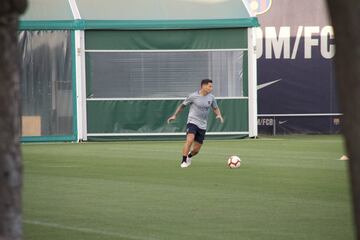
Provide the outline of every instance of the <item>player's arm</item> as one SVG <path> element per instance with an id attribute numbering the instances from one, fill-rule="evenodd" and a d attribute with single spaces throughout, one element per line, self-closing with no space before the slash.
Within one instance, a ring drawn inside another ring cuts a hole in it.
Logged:
<path id="1" fill-rule="evenodd" d="M 175 120 L 178 114 L 182 112 L 185 107 L 185 106 L 184 104 L 180 104 L 177 108 L 173 115 L 168 118 L 167 122 L 169 123 L 174 120 Z"/>
<path id="2" fill-rule="evenodd" d="M 167 122 L 169 123 L 174 120 L 175 120 L 178 114 L 181 113 L 186 106 L 192 103 L 193 99 L 193 95 L 191 93 L 177 108 L 174 114 L 168 118 Z"/>
<path id="3" fill-rule="evenodd" d="M 212 108 L 216 116 L 216 120 L 217 118 L 222 124 L 224 121 L 224 120 L 222 116 L 221 112 L 218 106 L 216 99 L 214 98 L 213 102 L 212 103 Z"/>
<path id="4" fill-rule="evenodd" d="M 224 120 L 221 114 L 221 112 L 219 108 L 217 107 L 218 108 L 213 108 L 213 110 L 216 116 L 216 120 L 217 118 L 222 124 L 224 121 Z"/>

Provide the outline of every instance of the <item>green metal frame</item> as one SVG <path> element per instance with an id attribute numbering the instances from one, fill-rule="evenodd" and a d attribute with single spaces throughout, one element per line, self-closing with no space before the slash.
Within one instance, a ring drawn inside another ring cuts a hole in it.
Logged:
<path id="1" fill-rule="evenodd" d="M 236 19 L 220 19 L 198 20 L 122 20 L 73 20 L 51 21 L 20 21 L 19 30 L 57 30 L 62 29 L 75 30 L 98 29 L 128 30 L 150 30 L 173 29 L 203 29 L 226 28 L 258 27 L 259 23 L 257 17 L 250 17 L 252 18 Z"/>
<path id="2" fill-rule="evenodd" d="M 115 29 L 130 30 L 149 29 L 147 30 L 156 29 L 200 29 L 223 28 L 228 28 L 251 27 L 255 27 L 259 26 L 257 18 L 247 18 L 243 19 L 221 19 L 199 20 L 149 20 L 145 21 L 141 20 L 133 20 L 129 21 L 117 20 L 113 21 L 109 20 L 85 20 L 84 25 L 85 29 Z"/>
<path id="3" fill-rule="evenodd" d="M 78 133 L 77 128 L 78 130 L 77 123 L 77 95 L 76 91 L 77 87 L 76 78 L 76 54 L 77 52 L 75 44 L 75 32 L 73 29 L 71 32 L 72 58 L 72 88 L 73 108 L 73 134 L 74 140 L 77 140 Z"/>
<path id="4" fill-rule="evenodd" d="M 19 24 L 19 30 L 70 30 L 83 29 L 83 27 L 81 27 L 81 22 L 77 20 L 59 20 L 55 21 L 51 20 L 43 21 L 35 21 L 21 20 Z"/>
<path id="5" fill-rule="evenodd" d="M 78 139 L 74 139 L 74 136 L 24 136 L 26 137 L 21 137 L 21 142 L 25 143 L 30 142 L 66 142 L 75 141 Z"/>

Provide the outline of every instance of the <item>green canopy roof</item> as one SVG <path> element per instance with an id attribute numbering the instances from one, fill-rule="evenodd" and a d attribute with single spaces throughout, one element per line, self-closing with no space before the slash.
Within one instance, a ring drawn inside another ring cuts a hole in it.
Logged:
<path id="1" fill-rule="evenodd" d="M 128 29 L 166 29 L 211 28 L 253 27 L 258 26 L 257 18 L 250 13 L 244 1 L 240 0 L 130 0 L 63 0 L 29 0 L 29 6 L 27 11 L 21 19 L 20 27 L 23 29 Z"/>

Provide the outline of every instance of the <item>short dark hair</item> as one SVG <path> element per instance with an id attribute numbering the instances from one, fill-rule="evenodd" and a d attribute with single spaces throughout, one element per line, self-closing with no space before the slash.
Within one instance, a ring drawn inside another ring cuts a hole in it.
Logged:
<path id="1" fill-rule="evenodd" d="M 201 82 L 201 86 L 205 85 L 209 83 L 210 83 L 214 82 L 210 79 L 203 79 Z"/>

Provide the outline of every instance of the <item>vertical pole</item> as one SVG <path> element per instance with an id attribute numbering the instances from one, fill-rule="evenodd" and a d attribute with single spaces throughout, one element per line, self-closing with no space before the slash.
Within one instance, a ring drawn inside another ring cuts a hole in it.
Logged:
<path id="1" fill-rule="evenodd" d="M 258 133 L 257 120 L 257 69 L 256 46 L 256 33 L 255 28 L 248 28 L 248 93 L 249 97 L 248 101 L 249 107 L 249 137 L 257 137 Z"/>
<path id="2" fill-rule="evenodd" d="M 85 65 L 85 50 L 84 30 L 75 30 L 74 36 L 75 40 L 75 54 L 76 88 L 76 117 L 77 117 L 76 121 L 77 125 L 77 140 L 78 142 L 87 140 L 87 135 L 86 102 L 86 98 Z M 72 12 L 74 20 L 81 20 L 81 15 L 77 5 L 76 0 L 68 0 L 68 2 Z"/>
<path id="3" fill-rule="evenodd" d="M 274 115 L 273 120 L 273 136 L 277 135 L 276 134 L 276 118 Z"/>
<path id="4" fill-rule="evenodd" d="M 85 49 L 84 38 L 84 30 L 75 30 L 75 41 L 76 57 L 75 61 L 76 69 L 76 91 L 77 111 L 78 141 L 87 141 L 87 123 L 86 102 L 86 88 L 85 65 L 85 52 L 84 47 Z"/>

